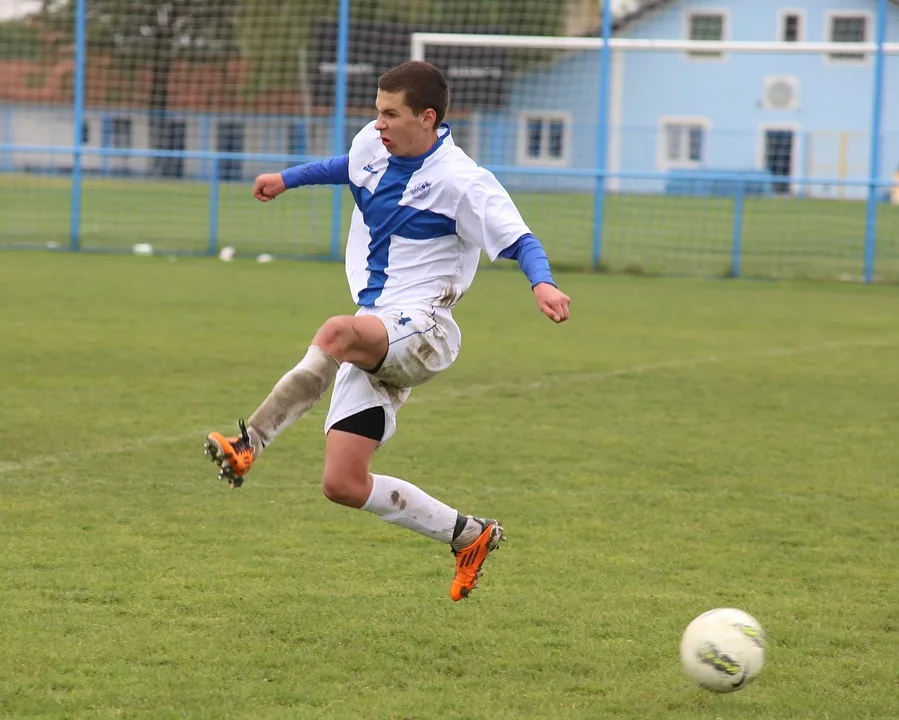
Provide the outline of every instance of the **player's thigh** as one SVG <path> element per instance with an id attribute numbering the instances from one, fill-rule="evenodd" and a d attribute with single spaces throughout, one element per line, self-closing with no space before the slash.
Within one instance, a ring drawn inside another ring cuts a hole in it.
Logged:
<path id="1" fill-rule="evenodd" d="M 375 368 L 387 354 L 389 343 L 387 326 L 376 314 L 351 316 L 334 316 L 324 323 L 313 338 L 313 344 L 325 350 L 340 363 L 349 363 L 365 368 Z"/>
<path id="2" fill-rule="evenodd" d="M 450 366 L 458 355 L 462 337 L 450 313 L 417 310 L 407 312 L 395 312 L 380 314 L 388 333 L 388 347 L 382 363 L 374 374 L 377 379 L 388 385 L 408 388 L 423 384 Z"/>
<path id="3" fill-rule="evenodd" d="M 381 444 L 386 443 L 396 431 L 396 419 L 398 411 L 409 397 L 410 389 L 383 382 L 377 376 L 349 363 L 344 363 L 338 371 L 331 397 L 330 405 L 324 428 L 326 434 L 337 424 L 346 419 L 371 408 L 383 408 L 385 423 Z"/>

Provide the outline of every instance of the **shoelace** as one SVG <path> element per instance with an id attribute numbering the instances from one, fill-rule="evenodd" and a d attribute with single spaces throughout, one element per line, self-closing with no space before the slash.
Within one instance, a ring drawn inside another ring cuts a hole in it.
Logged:
<path id="1" fill-rule="evenodd" d="M 251 441 L 245 423 L 243 419 L 239 419 L 238 423 L 241 434 L 241 436 L 234 444 L 235 450 L 242 451 L 252 447 Z"/>

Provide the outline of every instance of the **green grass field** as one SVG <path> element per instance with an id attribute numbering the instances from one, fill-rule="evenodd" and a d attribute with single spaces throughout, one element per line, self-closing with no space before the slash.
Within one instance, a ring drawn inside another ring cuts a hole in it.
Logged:
<path id="1" fill-rule="evenodd" d="M 694 198 L 631 194 L 609 194 L 606 204 L 602 254 L 604 268 L 617 273 L 687 275 L 717 277 L 730 274 L 733 231 L 733 201 L 726 198 Z M 787 199 L 748 199 L 744 209 L 742 275 L 759 278 L 819 278 L 857 280 L 863 275 L 866 206 L 864 202 Z M 137 242 L 149 242 L 162 251 L 205 252 L 210 236 L 210 187 L 203 183 L 87 179 L 84 183 L 82 211 L 82 245 L 90 249 L 128 249 Z M 220 185 L 218 246 L 230 245 L 247 254 L 326 255 L 330 249 L 331 188 L 306 188 L 264 205 L 253 200 L 248 183 Z M 50 242 L 69 246 L 70 182 L 65 179 L 17 175 L 0 175 L 0 245 L 43 246 Z M 592 263 L 593 199 L 591 195 L 556 193 L 513 193 L 525 219 L 543 241 L 556 265 L 587 269 Z M 899 206 L 879 205 L 875 275 L 879 281 L 899 282 Z M 344 192 L 344 238 L 353 202 L 349 192 Z"/>
<path id="2" fill-rule="evenodd" d="M 327 501 L 320 495 L 323 405 L 278 438 L 238 492 L 223 487 L 201 450 L 206 431 L 231 428 L 301 356 L 312 332 L 330 313 L 352 311 L 341 266 L 30 252 L 0 253 L 0 380 L 3 456 L 0 460 L 0 716 L 12 718 L 496 719 L 747 720 L 896 718 L 899 674 L 899 498 L 895 480 L 899 461 L 899 291 L 893 286 L 652 278 L 561 273 L 560 284 L 573 298 L 571 323 L 556 327 L 540 316 L 518 271 L 484 271 L 455 313 L 464 333 L 462 355 L 448 372 L 415 392 L 400 414 L 398 434 L 377 456 L 375 470 L 408 479 L 464 511 L 495 515 L 505 522 L 509 541 L 488 561 L 480 589 L 457 605 L 447 598 L 453 561 L 447 547 Z M 716 697 L 684 678 L 677 658 L 680 633 L 693 616 L 716 605 L 742 607 L 761 620 L 769 636 L 768 663 L 757 682 L 734 695 Z"/>

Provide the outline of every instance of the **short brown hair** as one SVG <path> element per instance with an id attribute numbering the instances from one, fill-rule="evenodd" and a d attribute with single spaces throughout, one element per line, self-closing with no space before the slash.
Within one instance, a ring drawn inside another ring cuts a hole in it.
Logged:
<path id="1" fill-rule="evenodd" d="M 409 61 L 390 69 L 380 76 L 377 87 L 384 92 L 405 92 L 405 104 L 418 116 L 431 107 L 436 113 L 435 130 L 445 117 L 449 104 L 449 91 L 447 83 L 443 75 L 435 66 L 423 61 Z"/>

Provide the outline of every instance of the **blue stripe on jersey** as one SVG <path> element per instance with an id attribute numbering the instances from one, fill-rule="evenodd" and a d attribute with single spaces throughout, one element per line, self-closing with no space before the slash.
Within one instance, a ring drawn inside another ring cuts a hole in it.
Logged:
<path id="1" fill-rule="evenodd" d="M 350 188 L 371 236 L 367 266 L 369 277 L 367 285 L 359 294 L 358 305 L 368 307 L 373 306 L 382 293 L 386 283 L 391 236 L 395 234 L 414 240 L 427 240 L 456 233 L 456 225 L 453 219 L 433 212 L 399 204 L 412 174 L 421 168 L 425 159 L 440 145 L 440 140 L 430 152 L 415 158 L 402 158 L 391 156 L 388 161 L 388 166 L 374 193 L 350 183 Z"/>

